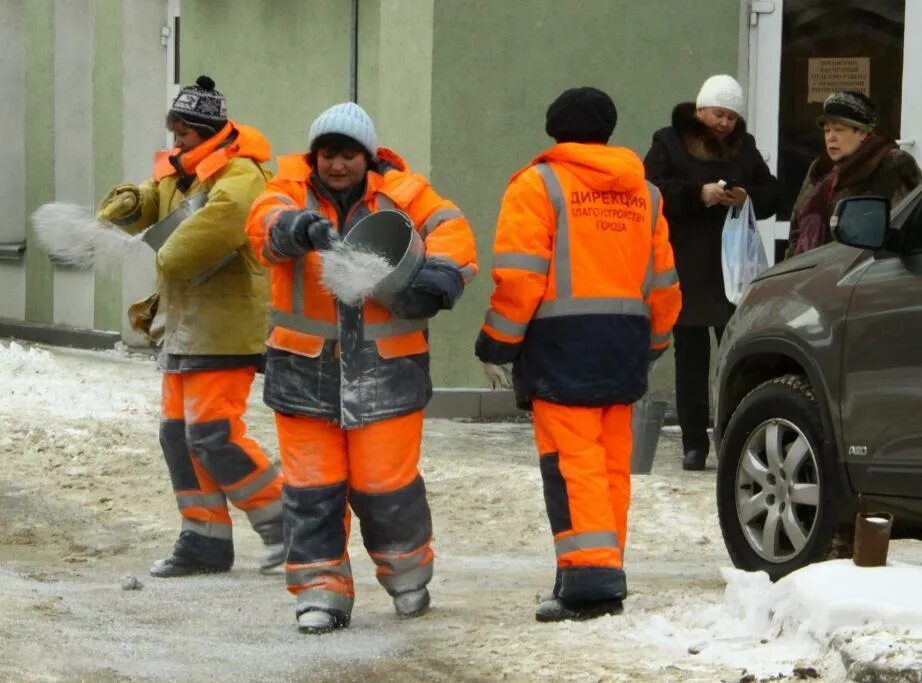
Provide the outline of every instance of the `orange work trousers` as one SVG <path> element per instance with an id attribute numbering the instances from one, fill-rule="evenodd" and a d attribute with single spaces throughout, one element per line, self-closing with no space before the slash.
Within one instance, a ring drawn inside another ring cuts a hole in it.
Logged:
<path id="1" fill-rule="evenodd" d="M 433 553 L 431 549 L 432 524 L 423 481 L 418 469 L 423 420 L 422 411 L 379 421 L 349 431 L 326 419 L 276 414 L 284 482 L 284 516 L 289 548 L 286 565 L 287 589 L 298 597 L 297 612 L 320 608 L 346 617 L 351 613 L 354 591 L 347 547 L 351 507 L 360 521 L 364 546 L 377 566 L 376 577 L 389 594 L 394 595 L 426 586 L 432 575 Z"/>
<path id="2" fill-rule="evenodd" d="M 183 529 L 210 539 L 231 539 L 231 520 L 227 506 L 228 500 L 246 513 L 250 522 L 268 544 L 282 542 L 281 507 L 282 478 L 258 444 L 247 436 L 243 416 L 256 368 L 251 367 L 178 373 L 164 373 L 162 383 L 162 411 L 160 437 L 178 506 L 183 518 Z"/>
<path id="3" fill-rule="evenodd" d="M 630 461 L 632 444 L 631 405 L 615 405 L 600 407 L 567 406 L 540 400 L 533 400 L 533 418 L 536 443 L 539 454 L 546 506 L 555 544 L 557 570 L 556 597 L 576 603 L 621 598 L 627 594 L 623 568 L 623 553 L 627 531 L 627 516 L 630 498 Z"/>

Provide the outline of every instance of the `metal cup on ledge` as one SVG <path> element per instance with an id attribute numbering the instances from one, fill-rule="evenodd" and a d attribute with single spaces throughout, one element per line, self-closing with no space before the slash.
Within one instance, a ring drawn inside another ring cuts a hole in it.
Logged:
<path id="1" fill-rule="evenodd" d="M 855 565 L 863 567 L 875 567 L 886 566 L 893 517 L 890 513 L 868 512 L 863 512 L 856 515 L 854 542 L 853 561 Z"/>

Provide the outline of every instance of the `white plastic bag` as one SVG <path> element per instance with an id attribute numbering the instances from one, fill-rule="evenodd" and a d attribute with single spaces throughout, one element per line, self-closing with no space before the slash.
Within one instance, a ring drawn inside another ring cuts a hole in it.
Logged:
<path id="1" fill-rule="evenodd" d="M 731 207 L 728 211 L 723 228 L 721 257 L 725 295 L 729 302 L 735 305 L 739 302 L 745 289 L 753 279 L 768 268 L 768 263 L 757 227 L 756 220 L 751 201 L 748 197 L 742 207 Z"/>

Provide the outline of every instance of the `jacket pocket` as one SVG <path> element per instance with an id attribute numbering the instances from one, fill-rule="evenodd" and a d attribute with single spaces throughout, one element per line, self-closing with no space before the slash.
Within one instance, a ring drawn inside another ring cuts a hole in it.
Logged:
<path id="1" fill-rule="evenodd" d="M 321 354 L 325 341 L 323 337 L 310 335 L 279 327 L 272 330 L 267 343 L 270 347 L 311 358 L 316 358 Z"/>
<path id="2" fill-rule="evenodd" d="M 422 331 L 416 331 L 407 334 L 375 340 L 378 353 L 381 358 L 387 359 L 396 358 L 425 353 L 429 350 L 429 345 L 425 335 Z"/>

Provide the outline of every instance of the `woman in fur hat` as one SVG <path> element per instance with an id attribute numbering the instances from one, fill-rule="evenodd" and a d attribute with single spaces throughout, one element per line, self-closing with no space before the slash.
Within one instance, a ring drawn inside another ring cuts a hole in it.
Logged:
<path id="1" fill-rule="evenodd" d="M 725 297 L 721 261 L 721 234 L 728 207 L 743 205 L 747 197 L 751 198 L 757 219 L 768 218 L 777 211 L 778 186 L 740 116 L 744 103 L 742 88 L 730 75 L 717 75 L 706 79 L 695 101 L 678 104 L 673 110 L 672 125 L 656 132 L 644 162 L 647 178 L 661 189 L 682 293 L 682 311 L 674 328 L 677 408 L 683 441 L 683 468 L 689 470 L 703 470 L 708 454 L 710 327 L 719 343 L 724 327 L 735 309 Z"/>
<path id="2" fill-rule="evenodd" d="M 826 150 L 811 164 L 792 211 L 787 259 L 832 241 L 829 220 L 836 203 L 843 197 L 862 195 L 876 195 L 888 197 L 893 207 L 922 181 L 919 167 L 911 155 L 899 149 L 893 140 L 873 132 L 877 122 L 876 110 L 872 101 L 862 93 L 845 91 L 832 94 L 824 102 L 822 115 L 816 121 L 823 131 Z"/>

